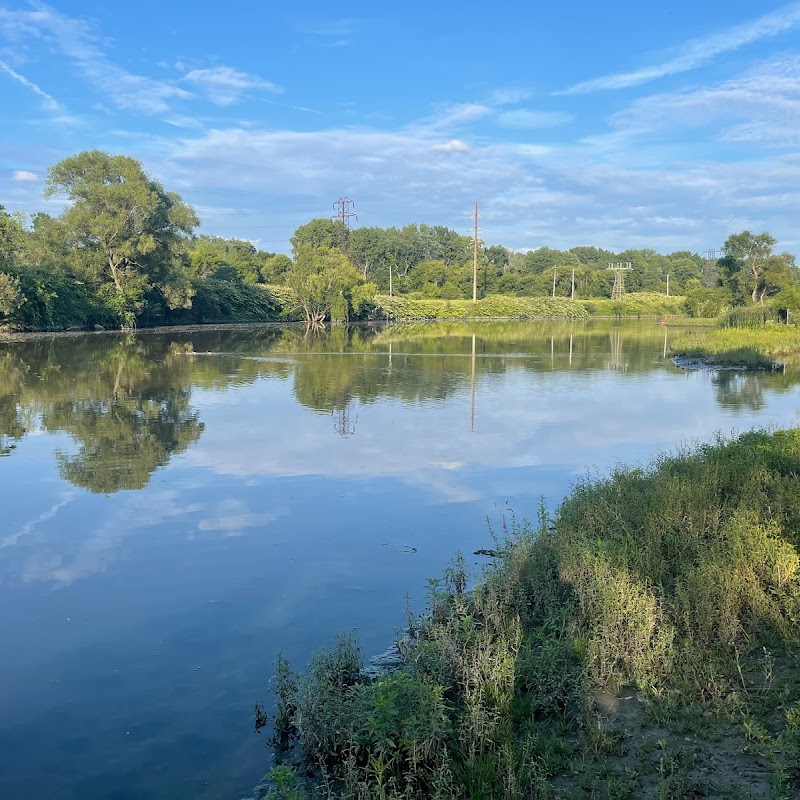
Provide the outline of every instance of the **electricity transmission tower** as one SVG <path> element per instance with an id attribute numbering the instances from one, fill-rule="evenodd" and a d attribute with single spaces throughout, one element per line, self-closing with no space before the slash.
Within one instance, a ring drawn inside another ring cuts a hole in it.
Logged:
<path id="1" fill-rule="evenodd" d="M 358 215 L 350 209 L 354 207 L 354 201 L 347 197 L 340 197 L 333 206 L 337 213 L 330 218 L 335 222 L 339 223 L 337 232 L 340 239 L 340 246 L 343 250 L 347 243 L 350 227 L 350 220 L 353 219 L 358 222 Z"/>
<path id="2" fill-rule="evenodd" d="M 717 263 L 723 254 L 718 250 L 713 248 L 707 250 L 702 253 L 703 265 L 703 273 L 702 282 L 704 286 L 711 287 L 716 285 L 718 277 L 718 272 Z"/>
<path id="3" fill-rule="evenodd" d="M 615 263 L 609 263 L 607 269 L 614 272 L 614 283 L 611 298 L 613 300 L 620 300 L 625 293 L 624 278 L 625 272 L 632 271 L 632 266 L 631 262 L 619 262 Z"/>

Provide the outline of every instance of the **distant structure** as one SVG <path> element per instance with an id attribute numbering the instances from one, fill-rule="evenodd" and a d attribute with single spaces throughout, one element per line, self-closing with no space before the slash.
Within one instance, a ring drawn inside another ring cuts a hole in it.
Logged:
<path id="1" fill-rule="evenodd" d="M 706 287 L 714 287 L 717 283 L 719 271 L 717 265 L 718 260 L 722 257 L 722 251 L 713 248 L 707 250 L 702 253 L 703 265 L 703 271 L 702 284 Z"/>
<path id="2" fill-rule="evenodd" d="M 614 272 L 614 282 L 611 299 L 619 301 L 625 292 L 624 279 L 625 272 L 632 271 L 632 266 L 631 262 L 619 262 L 615 263 L 609 263 L 607 269 Z"/>

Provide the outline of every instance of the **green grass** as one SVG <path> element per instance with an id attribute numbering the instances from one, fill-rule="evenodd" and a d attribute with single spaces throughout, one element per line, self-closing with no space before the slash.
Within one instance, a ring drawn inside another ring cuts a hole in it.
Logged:
<path id="1" fill-rule="evenodd" d="M 362 677 L 359 645 L 349 636 L 316 656 L 304 674 L 295 673 L 281 659 L 277 673 L 276 753 L 306 792 L 332 798 L 563 798 L 794 797 L 800 788 L 800 557 L 800 431 L 757 432 L 658 459 L 648 468 L 618 469 L 609 476 L 580 480 L 551 519 L 542 511 L 537 527 L 505 519 L 496 556 L 471 589 L 463 558 L 457 557 L 441 579 L 430 581 L 428 613 L 409 617 L 403 670 L 372 682 Z"/>
<path id="2" fill-rule="evenodd" d="M 671 349 L 673 355 L 682 358 L 696 360 L 712 365 L 723 366 L 740 366 L 752 368 L 772 368 L 776 362 L 795 357 L 800 353 L 800 329 L 793 325 L 777 324 L 769 324 L 759 329 L 725 327 L 721 328 L 698 330 L 681 337 L 673 342 Z"/>

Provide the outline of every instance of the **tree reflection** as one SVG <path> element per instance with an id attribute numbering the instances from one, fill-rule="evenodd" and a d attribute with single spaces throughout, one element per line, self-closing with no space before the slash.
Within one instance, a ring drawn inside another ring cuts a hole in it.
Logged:
<path id="1" fill-rule="evenodd" d="M 399 324 L 388 327 L 335 327 L 331 330 L 306 330 L 301 327 L 182 330 L 165 335 L 55 337 L 0 344 L 0 456 L 12 454 L 17 443 L 34 430 L 69 434 L 75 446 L 58 449 L 56 457 L 61 476 L 76 485 L 101 494 L 145 487 L 152 474 L 199 439 L 204 427 L 191 401 L 194 388 L 223 391 L 267 378 L 291 380 L 295 399 L 306 408 L 332 416 L 334 432 L 346 438 L 355 434 L 359 410 L 387 398 L 407 404 L 429 404 L 460 394 L 468 399 L 479 387 L 515 372 L 540 373 L 618 369 L 622 364 L 629 373 L 660 369 L 666 332 L 656 324 L 628 326 L 614 322 L 532 322 Z M 727 408 L 757 411 L 765 406 L 765 391 L 786 391 L 796 383 L 794 375 L 720 372 L 713 378 L 717 402 Z"/>
<path id="2" fill-rule="evenodd" d="M 197 411 L 190 406 L 190 391 L 172 388 L 146 396 L 122 399 L 96 400 L 92 399 L 60 404 L 47 411 L 43 420 L 48 428 L 66 430 L 78 444 L 78 452 L 73 454 L 60 450 L 55 453 L 61 476 L 75 485 L 99 493 L 110 494 L 124 489 L 137 490 L 147 485 L 153 472 L 168 463 L 172 456 L 183 452 L 198 439 L 204 427 L 199 420 Z"/>
<path id="3" fill-rule="evenodd" d="M 755 372 L 719 371 L 712 378 L 712 382 L 715 387 L 717 401 L 722 407 L 738 410 L 746 409 L 756 411 L 764 408 L 765 402 L 761 373 Z"/>

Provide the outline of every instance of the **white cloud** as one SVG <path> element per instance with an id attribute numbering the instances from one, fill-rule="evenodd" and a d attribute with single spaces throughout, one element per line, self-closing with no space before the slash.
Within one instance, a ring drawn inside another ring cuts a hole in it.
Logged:
<path id="1" fill-rule="evenodd" d="M 527 109 L 514 109 L 500 114 L 497 121 L 502 126 L 511 128 L 532 129 L 556 127 L 572 122 L 575 116 L 566 112 L 539 111 Z"/>
<path id="2" fill-rule="evenodd" d="M 26 170 L 15 170 L 12 174 L 12 180 L 16 182 L 35 182 L 39 180 L 38 175 L 34 172 Z"/>
<path id="3" fill-rule="evenodd" d="M 772 37 L 796 27 L 800 22 L 800 3 L 795 2 L 754 20 L 705 37 L 690 40 L 675 51 L 674 55 L 656 64 L 629 72 L 610 74 L 575 84 L 561 93 L 566 94 L 579 94 L 597 91 L 628 88 L 670 75 L 690 71 L 707 63 L 717 56 L 737 49 L 765 38 Z"/>
<path id="4" fill-rule="evenodd" d="M 454 153 L 462 153 L 470 151 L 469 145 L 463 141 L 458 139 L 453 139 L 447 142 L 434 145 L 432 149 L 437 152 Z"/>
<path id="5" fill-rule="evenodd" d="M 182 79 L 203 89 L 212 101 L 221 106 L 231 105 L 241 99 L 244 94 L 253 90 L 261 90 L 273 93 L 282 93 L 283 89 L 270 82 L 252 74 L 237 70 L 227 66 L 191 70 Z"/>
<path id="6" fill-rule="evenodd" d="M 472 204 L 478 198 L 487 238 L 513 248 L 566 247 L 590 243 L 616 250 L 649 246 L 661 251 L 715 247 L 733 231 L 749 226 L 771 230 L 788 247 L 796 239 L 792 208 L 784 199 L 800 194 L 800 159 L 754 156 L 737 162 L 715 161 L 713 155 L 677 144 L 662 152 L 655 143 L 645 157 L 633 144 L 622 152 L 600 147 L 594 142 L 542 146 L 534 144 L 491 144 L 477 138 L 463 151 L 435 129 L 413 126 L 396 130 L 344 127 L 305 132 L 234 128 L 214 130 L 180 138 L 159 161 L 150 160 L 147 168 L 197 206 L 211 209 L 204 219 L 206 231 L 262 240 L 268 249 L 284 249 L 291 231 L 313 216 L 325 215 L 332 199 L 344 192 L 357 199 L 361 224 L 386 226 L 416 222 L 443 224 L 468 234 Z M 286 200 L 287 212 L 272 207 L 267 226 L 257 209 L 277 194 Z M 442 157 L 448 151 L 461 157 Z"/>

